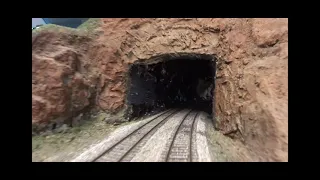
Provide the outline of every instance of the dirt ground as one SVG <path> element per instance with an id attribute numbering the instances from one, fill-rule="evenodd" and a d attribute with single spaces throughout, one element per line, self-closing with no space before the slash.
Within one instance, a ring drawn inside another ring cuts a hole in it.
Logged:
<path id="1" fill-rule="evenodd" d="M 104 113 L 101 113 L 94 118 L 86 121 L 85 120 L 84 124 L 78 127 L 70 128 L 65 132 L 48 134 L 49 135 L 38 135 L 32 137 L 32 162 L 50 162 L 54 161 L 65 162 L 70 160 L 78 155 L 85 150 L 98 143 L 105 138 L 112 132 L 116 129 L 122 126 L 135 122 L 139 121 L 139 120 L 131 122 L 127 122 L 120 125 L 115 125 L 109 124 L 105 122 L 105 117 L 108 116 Z"/>
<path id="2" fill-rule="evenodd" d="M 213 130 L 214 129 L 208 129 L 208 141 L 210 152 L 214 162 L 257 162 L 261 161 L 257 155 L 252 151 L 244 144 L 240 142 L 223 135 L 221 132 Z"/>

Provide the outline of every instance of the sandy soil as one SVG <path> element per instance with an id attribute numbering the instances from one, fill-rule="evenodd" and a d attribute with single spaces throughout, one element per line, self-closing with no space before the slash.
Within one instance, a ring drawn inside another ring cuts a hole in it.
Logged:
<path id="1" fill-rule="evenodd" d="M 112 132 L 116 129 L 123 126 L 139 121 L 139 119 L 131 122 L 127 122 L 117 126 L 115 125 L 108 124 L 104 121 L 106 114 L 101 113 L 95 118 L 86 121 L 83 125 L 69 129 L 67 132 L 61 133 L 56 133 L 49 135 L 38 135 L 32 137 L 32 162 L 41 162 L 62 161 L 64 162 L 69 161 L 87 149 L 98 143 L 107 137 Z"/>
<path id="2" fill-rule="evenodd" d="M 215 162 L 256 162 L 261 161 L 257 155 L 252 151 L 250 151 L 248 147 L 244 144 L 236 140 L 235 140 L 223 135 L 221 132 L 217 131 L 212 128 L 207 128 L 207 136 L 210 152 L 214 163 Z"/>

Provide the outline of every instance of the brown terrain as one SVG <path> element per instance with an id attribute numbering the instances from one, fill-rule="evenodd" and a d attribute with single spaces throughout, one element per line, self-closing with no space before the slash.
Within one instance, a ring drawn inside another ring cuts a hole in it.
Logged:
<path id="1" fill-rule="evenodd" d="M 267 19 L 222 19 L 218 18 L 206 19 L 199 18 L 171 19 L 135 19 L 93 19 L 88 21 L 93 24 L 76 29 L 54 26 L 44 27 L 32 33 L 32 118 L 33 132 L 60 126 L 65 123 L 76 124 L 79 114 L 94 109 L 101 109 L 110 113 L 119 113 L 127 108 L 126 101 L 128 74 L 129 65 L 138 60 L 145 61 L 154 61 L 158 55 L 168 54 L 177 57 L 184 53 L 204 54 L 215 55 L 218 59 L 217 64 L 215 93 L 215 127 L 224 134 L 245 144 L 256 153 L 260 161 L 288 161 L 288 19 L 275 18 Z"/>

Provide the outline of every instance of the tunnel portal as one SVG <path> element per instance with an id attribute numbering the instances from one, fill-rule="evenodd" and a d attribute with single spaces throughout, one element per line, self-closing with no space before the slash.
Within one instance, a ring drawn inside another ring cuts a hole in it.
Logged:
<path id="1" fill-rule="evenodd" d="M 211 115 L 213 106 L 213 91 L 215 87 L 215 73 L 216 67 L 215 60 L 212 56 L 204 55 L 197 56 L 197 58 L 187 56 L 174 59 L 163 59 L 155 63 L 149 64 L 138 62 L 131 65 L 129 72 L 129 91 L 127 95 L 127 103 L 130 108 L 129 119 L 149 114 L 153 114 L 166 109 L 175 108 L 189 108 L 201 111 L 205 111 Z"/>

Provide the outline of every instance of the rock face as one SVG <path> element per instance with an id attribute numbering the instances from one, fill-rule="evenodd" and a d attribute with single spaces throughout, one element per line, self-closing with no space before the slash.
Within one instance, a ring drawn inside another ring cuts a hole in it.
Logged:
<path id="1" fill-rule="evenodd" d="M 288 155 L 288 25 L 288 19 L 202 19 L 197 18 L 177 19 L 101 19 L 98 29 L 99 35 L 92 40 L 81 36 L 76 41 L 72 41 L 71 35 L 66 33 L 41 33 L 33 42 L 33 122 L 45 122 L 53 116 L 62 117 L 75 110 L 79 111 L 90 104 L 89 100 L 92 95 L 89 90 L 90 85 L 96 86 L 97 100 L 95 105 L 112 112 L 116 112 L 125 108 L 129 65 L 137 60 L 146 61 L 153 59 L 159 55 L 170 54 L 176 57 L 183 53 L 209 54 L 217 57 L 217 66 L 214 103 L 215 121 L 215 126 L 225 134 L 245 141 L 250 148 L 258 153 L 262 161 L 288 161 Z M 88 73 L 99 78 L 97 82 L 88 77 Z M 81 62 L 82 71 L 76 63 Z"/>
<path id="2" fill-rule="evenodd" d="M 89 76 L 90 68 L 85 53 L 91 40 L 92 39 L 62 28 L 60 33 L 57 29 L 51 30 L 45 30 L 33 34 L 32 51 L 32 122 L 36 127 L 36 129 L 42 129 L 51 124 L 56 124 L 52 126 L 60 125 L 67 120 L 69 120 L 90 105 L 91 99 L 95 92 L 95 87 L 94 76 Z"/>

